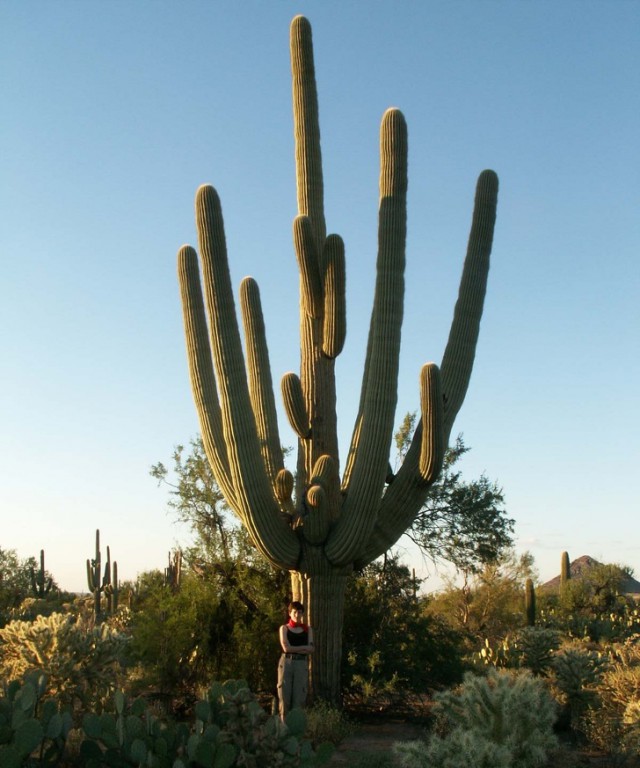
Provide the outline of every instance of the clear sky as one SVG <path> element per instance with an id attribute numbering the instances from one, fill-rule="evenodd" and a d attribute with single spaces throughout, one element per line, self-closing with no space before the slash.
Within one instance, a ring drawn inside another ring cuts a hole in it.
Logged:
<path id="1" fill-rule="evenodd" d="M 516 520 L 517 549 L 533 552 L 542 580 L 558 574 L 562 550 L 640 569 L 639 440 L 640 1 L 339 0 L 265 2 L 0 0 L 0 291 L 0 546 L 26 557 L 45 549 L 47 567 L 65 589 L 82 590 L 97 527 L 124 579 L 165 564 L 168 550 L 187 537 L 166 512 L 167 493 L 150 477 L 148 469 L 198 433 L 189 386 L 175 266 L 178 247 L 196 241 L 192 198 L 200 183 L 212 183 L 221 195 L 234 283 L 250 273 L 260 284 L 274 379 L 298 367 L 298 280 L 291 235 L 295 198 L 288 29 L 292 16 L 303 12 L 313 26 L 320 109 L 328 229 L 346 240 L 348 336 L 337 366 L 340 428 L 344 455 L 357 405 L 373 289 L 376 240 L 379 121 L 387 106 L 401 107 L 409 125 L 408 265 L 397 420 L 418 407 L 418 373 L 423 362 L 441 360 L 457 292 L 477 175 L 488 167 L 500 176 L 498 214 L 485 314 L 470 391 L 454 428 L 472 449 L 460 467 L 469 480 L 483 472 L 503 486 L 509 514 Z M 290 446 L 294 441 L 281 417 L 281 437 Z"/>

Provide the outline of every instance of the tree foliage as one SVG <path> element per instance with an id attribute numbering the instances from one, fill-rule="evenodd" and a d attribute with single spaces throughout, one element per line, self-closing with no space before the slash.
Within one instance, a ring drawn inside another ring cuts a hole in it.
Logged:
<path id="1" fill-rule="evenodd" d="M 449 578 L 446 588 L 429 598 L 429 613 L 446 618 L 451 627 L 465 634 L 471 648 L 487 639 L 492 642 L 525 623 L 524 604 L 524 589 L 527 578 L 534 578 L 533 558 L 529 552 L 518 556 L 514 551 L 508 551 L 496 562 L 487 565 L 478 573 L 464 575 L 461 584 Z"/>
<path id="2" fill-rule="evenodd" d="M 166 688 L 178 680 L 189 688 L 205 673 L 221 680 L 232 676 L 246 678 L 254 690 L 267 690 L 275 685 L 275 672 L 279 650 L 276 629 L 285 617 L 289 586 L 288 574 L 273 568 L 255 549 L 245 528 L 240 526 L 224 501 L 205 455 L 202 440 L 192 439 L 188 450 L 179 444 L 174 451 L 172 471 L 160 462 L 151 468 L 151 475 L 170 490 L 168 505 L 179 521 L 189 524 L 194 534 L 194 543 L 184 550 L 185 574 L 180 588 L 174 596 L 161 584 L 144 591 L 144 607 L 135 623 L 136 648 L 140 658 L 153 665 L 157 683 Z M 165 616 L 163 629 L 154 629 Z M 175 632 L 169 627 L 175 621 Z"/>
<path id="3" fill-rule="evenodd" d="M 445 561 L 452 564 L 462 573 L 479 573 L 485 565 L 497 562 L 503 553 L 509 550 L 513 543 L 514 520 L 506 516 L 502 489 L 483 474 L 476 480 L 464 482 L 460 471 L 456 471 L 455 466 L 462 456 L 470 450 L 460 434 L 453 445 L 447 449 L 441 475 L 431 488 L 426 502 L 415 519 L 407 534 L 426 556 L 434 562 Z M 416 419 L 416 413 L 406 415 L 395 437 L 399 460 L 403 459 L 409 447 Z"/>
<path id="4" fill-rule="evenodd" d="M 0 628 L 13 618 L 12 612 L 19 607 L 22 603 L 31 593 L 31 587 L 30 568 L 37 569 L 36 558 L 20 559 L 14 549 L 4 549 L 0 546 Z"/>
<path id="5" fill-rule="evenodd" d="M 435 686 L 450 684 L 459 680 L 463 671 L 460 662 L 462 653 L 461 634 L 440 617 L 426 612 L 423 608 L 425 601 L 418 593 L 420 582 L 399 560 L 397 555 L 389 555 L 365 567 L 362 572 L 353 575 L 348 585 L 346 598 L 343 670 L 343 683 L 346 689 L 364 696 L 390 695 L 407 690 L 422 692 Z"/>

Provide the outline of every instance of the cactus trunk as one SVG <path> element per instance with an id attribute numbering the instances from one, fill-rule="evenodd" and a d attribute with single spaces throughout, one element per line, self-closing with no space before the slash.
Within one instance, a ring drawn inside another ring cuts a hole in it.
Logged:
<path id="1" fill-rule="evenodd" d="M 256 547 L 275 567 L 292 572 L 292 597 L 305 603 L 317 643 L 311 664 L 313 694 L 334 702 L 338 701 L 344 597 L 347 577 L 354 567 L 362 567 L 389 549 L 412 523 L 440 471 L 448 437 L 468 387 L 483 306 L 496 211 L 497 176 L 489 170 L 479 176 L 466 260 L 442 368 L 428 362 L 420 374 L 421 419 L 402 467 L 395 479 L 388 469 L 394 427 L 404 291 L 408 138 L 405 120 L 399 109 L 387 110 L 381 123 L 377 274 L 358 412 L 342 477 L 339 458 L 334 365 L 345 341 L 345 247 L 339 235 L 326 235 L 317 97 L 311 30 L 308 20 L 298 15 L 291 24 L 291 51 L 298 214 L 293 224 L 293 242 L 300 273 L 300 371 L 285 373 L 281 386 L 286 415 L 299 440 L 296 477 L 284 467 L 259 292 L 254 280 L 246 278 L 241 287 L 241 313 L 246 345 L 243 349 L 231 286 L 221 205 L 212 186 L 202 186 L 195 197 L 200 259 L 192 246 L 182 246 L 177 257 L 191 383 L 206 453 L 221 491 L 248 531 Z"/>
<path id="2" fill-rule="evenodd" d="M 310 676 L 311 688 L 315 696 L 329 702 L 339 702 L 340 690 L 340 671 L 342 652 L 342 632 L 344 604 L 348 574 L 347 570 L 333 567 L 329 561 L 325 559 L 315 565 L 314 574 L 300 580 L 298 573 L 292 581 L 292 598 L 300 600 L 307 606 L 309 624 L 314 628 L 315 651 L 310 660 Z"/>
<path id="3" fill-rule="evenodd" d="M 560 588 L 564 589 L 571 577 L 570 560 L 568 552 L 564 551 L 561 556 Z"/>

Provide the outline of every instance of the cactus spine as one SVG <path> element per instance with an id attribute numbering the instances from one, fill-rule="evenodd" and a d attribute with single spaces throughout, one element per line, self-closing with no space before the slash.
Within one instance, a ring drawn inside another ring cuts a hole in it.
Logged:
<path id="1" fill-rule="evenodd" d="M 33 593 L 36 598 L 45 598 L 50 592 L 53 585 L 53 581 L 52 577 L 47 578 L 45 567 L 45 557 L 44 550 L 40 550 L 40 567 L 37 574 L 32 566 L 30 569 L 30 575 L 31 585 Z"/>
<path id="2" fill-rule="evenodd" d="M 284 467 L 271 382 L 271 374 L 258 286 L 248 277 L 241 289 L 241 310 L 247 353 L 244 357 L 231 286 L 221 205 L 214 187 L 204 186 L 197 191 L 195 207 L 200 259 L 192 246 L 182 246 L 177 257 L 190 376 L 205 449 L 220 489 L 249 532 L 257 548 L 276 567 L 291 571 L 293 597 L 306 603 L 315 632 L 316 651 L 312 659 L 313 693 L 331 701 L 338 698 L 344 592 L 348 574 L 386 552 L 409 527 L 438 475 L 453 422 L 465 396 L 472 369 L 484 299 L 495 218 L 498 181 L 492 170 L 479 176 L 466 260 L 448 341 L 441 366 L 428 362 L 420 376 L 421 418 L 402 467 L 389 486 L 388 461 L 394 426 L 404 288 L 407 170 L 407 127 L 401 111 L 390 108 L 383 116 L 380 133 L 380 190 L 377 277 L 358 413 L 342 478 L 338 448 L 334 365 L 346 335 L 344 245 L 338 235 L 326 235 L 318 112 L 311 30 L 308 20 L 298 15 L 290 25 L 298 211 L 292 232 L 300 274 L 300 373 L 284 374 L 282 390 L 286 413 L 299 439 L 296 479 Z"/>

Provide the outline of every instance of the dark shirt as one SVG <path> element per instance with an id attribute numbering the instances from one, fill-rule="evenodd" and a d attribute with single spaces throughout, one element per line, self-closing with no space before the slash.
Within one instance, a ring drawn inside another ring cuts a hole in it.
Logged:
<path id="1" fill-rule="evenodd" d="M 287 629 L 287 640 L 290 646 L 294 647 L 297 646 L 303 646 L 308 645 L 308 630 L 302 630 L 301 632 L 297 633 L 292 632 L 288 627 Z"/>

